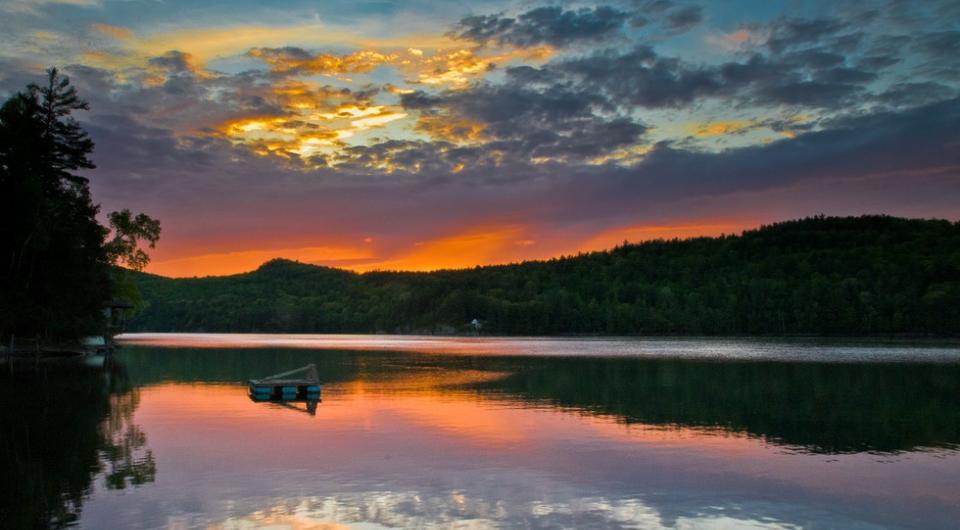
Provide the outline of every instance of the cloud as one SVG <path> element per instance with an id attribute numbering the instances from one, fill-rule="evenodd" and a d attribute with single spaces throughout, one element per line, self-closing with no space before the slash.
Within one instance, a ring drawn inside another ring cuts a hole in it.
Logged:
<path id="1" fill-rule="evenodd" d="M 698 98 L 716 93 L 720 90 L 721 86 L 714 70 L 685 64 L 677 59 L 660 57 L 650 46 L 641 45 L 622 53 L 608 50 L 584 57 L 565 60 L 547 65 L 546 69 L 577 82 L 578 89 L 586 93 L 604 94 L 617 104 L 637 105 L 644 107 L 674 107 L 688 103 Z"/>
<path id="2" fill-rule="evenodd" d="M 177 75 L 185 74 L 196 75 L 203 73 L 203 68 L 192 54 L 183 52 L 178 50 L 171 50 L 162 55 L 149 58 L 147 61 L 148 66 L 155 67 L 170 74 Z"/>
<path id="3" fill-rule="evenodd" d="M 267 64 L 273 72 L 284 74 L 314 74 L 329 75 L 351 73 L 363 73 L 368 72 L 381 65 L 396 59 L 396 55 L 388 55 L 373 51 L 359 51 L 342 55 L 336 55 L 323 53 L 312 54 L 300 48 L 294 47 L 282 48 L 254 48 L 248 51 L 246 55 L 260 60 Z"/>
<path id="4" fill-rule="evenodd" d="M 400 34 L 396 36 L 368 36 L 347 28 L 338 28 L 314 22 L 280 25 L 244 24 L 198 27 L 188 26 L 189 29 L 177 29 L 170 31 L 158 31 L 134 40 L 130 44 L 133 50 L 144 56 L 156 56 L 172 48 L 188 50 L 204 63 L 213 59 L 241 55 L 255 48 L 277 49 L 290 48 L 308 49 L 323 48 L 350 48 L 362 50 L 405 50 L 409 48 L 434 49 L 446 49 L 458 46 L 450 38 L 439 34 Z"/>
<path id="5" fill-rule="evenodd" d="M 667 14 L 666 19 L 666 24 L 669 30 L 679 33 L 688 31 L 702 22 L 703 18 L 703 8 L 700 6 L 687 6 L 678 9 Z"/>
<path id="6" fill-rule="evenodd" d="M 133 36 L 133 32 L 126 28 L 103 23 L 96 23 L 91 25 L 91 29 L 96 32 L 106 35 L 114 39 L 121 40 L 128 39 Z"/>
<path id="7" fill-rule="evenodd" d="M 836 18 L 803 19 L 793 18 L 779 18 L 766 28 L 770 33 L 765 45 L 774 53 L 778 54 L 793 49 L 809 45 L 816 45 L 822 43 L 826 38 L 834 36 L 850 27 L 850 22 Z"/>
<path id="8" fill-rule="evenodd" d="M 471 123 L 481 124 L 483 132 L 490 141 L 484 144 L 484 148 L 491 153 L 525 163 L 552 160 L 581 162 L 639 142 L 647 128 L 627 117 L 603 117 L 596 110 L 606 102 L 602 97 L 556 86 L 539 89 L 520 83 L 508 83 L 503 85 L 486 84 L 476 86 L 467 91 L 449 92 L 434 96 L 419 92 L 401 96 L 401 104 L 408 110 L 466 120 Z"/>
<path id="9" fill-rule="evenodd" d="M 449 34 L 454 38 L 460 40 L 468 40 L 483 45 L 490 43 L 520 47 L 530 47 L 544 44 L 559 47 L 563 47 L 578 43 L 599 41 L 607 38 L 619 31 L 629 16 L 626 12 L 607 6 L 569 10 L 556 6 L 536 8 L 523 13 L 514 18 L 501 15 L 476 15 L 463 18 Z"/>
<path id="10" fill-rule="evenodd" d="M 958 90 L 936 82 L 905 82 L 892 85 L 882 93 L 876 96 L 877 100 L 885 104 L 895 107 L 914 107 L 948 99 L 956 96 Z"/>
<path id="11" fill-rule="evenodd" d="M 758 126 L 758 123 L 750 120 L 731 120 L 727 121 L 723 121 L 689 124 L 688 129 L 694 136 L 707 137 L 742 133 Z"/>
<path id="12" fill-rule="evenodd" d="M 605 97 L 611 105 L 657 108 L 676 108 L 704 98 L 725 98 L 756 105 L 784 105 L 839 109 L 864 92 L 866 86 L 879 76 L 872 71 L 846 66 L 844 57 L 821 49 L 813 49 L 776 55 L 753 54 L 745 60 L 728 62 L 713 66 L 693 65 L 675 58 L 661 56 L 649 46 L 641 45 L 625 51 L 605 50 L 584 56 L 553 61 L 538 69 L 518 68 L 507 71 L 515 82 L 523 83 L 572 87 L 581 93 Z"/>
<path id="13" fill-rule="evenodd" d="M 57 5 L 61 5 L 81 7 L 97 7 L 101 5 L 101 0 L 5 0 L 0 6 L 0 12 L 5 12 L 19 14 L 41 15 L 40 8 Z"/>

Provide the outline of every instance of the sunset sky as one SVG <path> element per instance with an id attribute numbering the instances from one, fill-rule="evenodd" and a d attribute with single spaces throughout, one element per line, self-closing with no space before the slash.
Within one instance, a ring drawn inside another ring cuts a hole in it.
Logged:
<path id="1" fill-rule="evenodd" d="M 77 116 L 96 142 L 95 169 L 86 173 L 104 212 L 125 207 L 160 218 L 164 232 L 148 271 L 173 277 L 244 272 L 275 256 L 357 270 L 386 269 L 427 270 L 541 258 L 605 248 L 626 240 L 732 233 L 758 224 L 811 215 L 879 213 L 916 217 L 960 218 L 960 1 L 713 1 L 649 0 L 600 2 L 398 1 L 1 0 L 0 5 L 0 96 L 5 98 L 55 65 L 62 68 L 92 107 Z"/>

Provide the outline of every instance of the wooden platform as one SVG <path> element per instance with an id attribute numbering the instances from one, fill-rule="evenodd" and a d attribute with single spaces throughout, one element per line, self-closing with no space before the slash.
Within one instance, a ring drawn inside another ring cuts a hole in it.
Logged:
<path id="1" fill-rule="evenodd" d="M 251 399 L 255 401 L 320 401 L 321 386 L 319 383 L 315 365 L 311 364 L 305 367 L 260 379 L 249 379 L 249 391 Z M 304 372 L 304 377 L 290 377 L 300 372 Z"/>
<path id="2" fill-rule="evenodd" d="M 319 401 L 320 397 L 321 385 L 314 383 L 305 383 L 293 381 L 266 384 L 260 383 L 255 383 L 251 381 L 249 388 L 251 398 L 257 401 L 288 401 L 301 400 L 308 401 L 310 400 Z"/>

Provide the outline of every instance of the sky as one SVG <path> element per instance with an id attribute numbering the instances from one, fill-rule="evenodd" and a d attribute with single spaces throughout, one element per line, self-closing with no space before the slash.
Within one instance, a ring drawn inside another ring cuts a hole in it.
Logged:
<path id="1" fill-rule="evenodd" d="M 594 2 L 398 1 L 1 0 L 0 5 L 0 97 L 6 98 L 56 66 L 68 76 L 91 107 L 76 116 L 95 142 L 94 169 L 86 173 L 103 212 L 129 207 L 160 219 L 164 231 L 146 271 L 176 277 L 246 272 L 275 257 L 356 270 L 430 270 L 540 259 L 608 248 L 625 241 L 736 233 L 762 224 L 819 214 L 960 218 L 960 1 L 614 0 Z"/>

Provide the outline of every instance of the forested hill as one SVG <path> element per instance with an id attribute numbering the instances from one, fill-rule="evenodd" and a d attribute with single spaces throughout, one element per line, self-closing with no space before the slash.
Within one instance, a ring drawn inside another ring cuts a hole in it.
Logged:
<path id="1" fill-rule="evenodd" d="M 481 320 L 483 334 L 548 335 L 556 334 L 849 335 L 916 334 L 960 335 L 960 224 L 942 220 L 917 220 L 878 216 L 851 218 L 818 217 L 774 224 L 733 236 L 629 244 L 607 251 L 537 262 L 428 273 L 380 272 L 362 274 L 281 260 L 272 260 L 253 272 L 231 276 L 190 279 L 171 279 L 149 275 L 137 276 L 147 306 L 130 322 L 132 331 L 283 332 L 463 332 L 474 318 Z"/>

